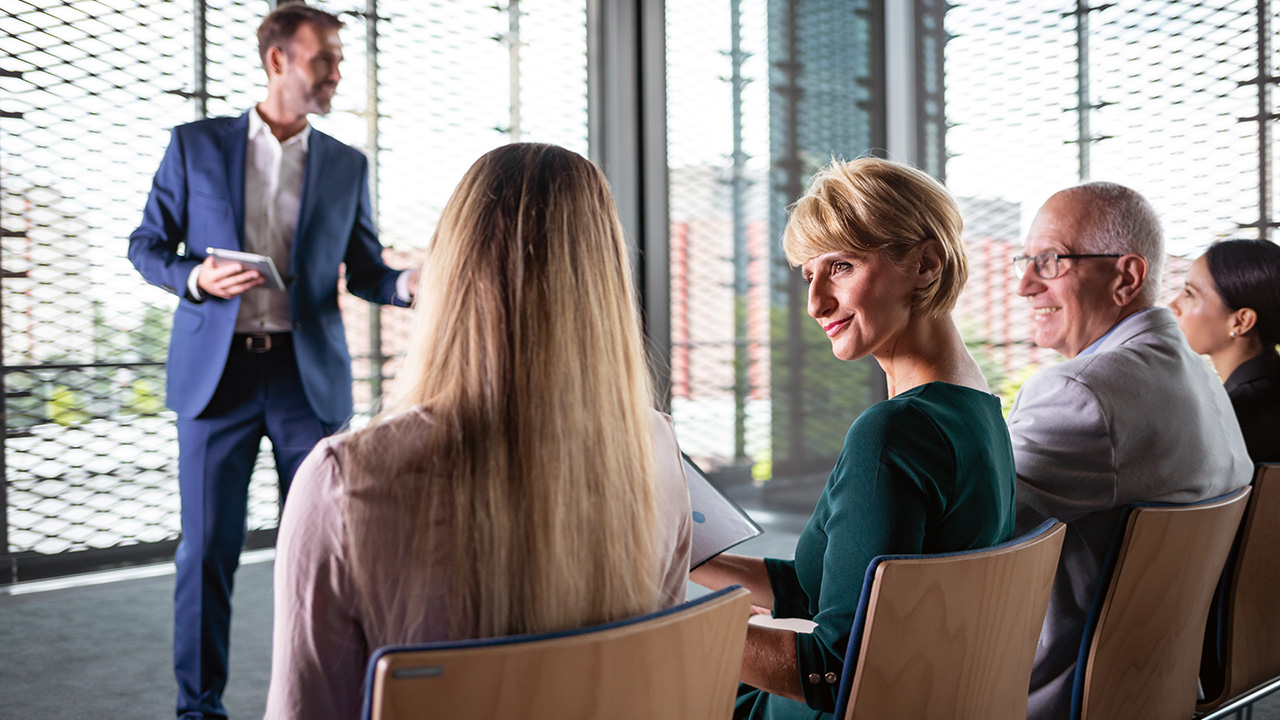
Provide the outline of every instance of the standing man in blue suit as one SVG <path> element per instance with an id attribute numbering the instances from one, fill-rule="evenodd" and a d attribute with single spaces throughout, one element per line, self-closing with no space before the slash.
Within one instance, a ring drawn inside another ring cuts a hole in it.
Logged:
<path id="1" fill-rule="evenodd" d="M 180 718 L 226 718 L 221 696 L 226 682 L 232 586 L 245 534 L 248 483 L 262 436 L 271 438 L 283 498 L 298 465 L 318 440 L 340 428 L 352 412 L 350 360 L 338 303 L 338 268 L 345 263 L 347 289 L 370 302 L 407 306 L 416 287 L 417 271 L 399 272 L 384 265 L 371 213 L 367 160 L 363 154 L 308 126 L 308 113 L 327 114 L 340 77 L 342 22 L 334 15 L 300 4 L 282 4 L 265 18 L 258 31 L 259 51 L 268 78 L 266 99 L 240 117 L 207 119 L 175 128 L 146 204 L 142 223 L 130 237 L 129 258 L 146 280 L 182 297 L 174 317 L 167 366 L 167 405 L 177 413 L 182 536 L 176 556 L 174 659 Z M 246 251 L 270 256 L 285 279 L 285 291 L 267 289 L 259 272 L 207 256 L 206 247 Z"/>

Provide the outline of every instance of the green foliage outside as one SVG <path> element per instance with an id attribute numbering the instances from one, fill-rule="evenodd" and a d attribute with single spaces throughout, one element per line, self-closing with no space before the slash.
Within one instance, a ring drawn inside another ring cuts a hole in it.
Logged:
<path id="1" fill-rule="evenodd" d="M 49 420 L 61 426 L 68 427 L 83 424 L 90 419 L 89 414 L 83 410 L 79 397 L 75 392 L 65 385 L 56 385 L 53 390 L 48 405 L 48 416 Z"/>
<path id="2" fill-rule="evenodd" d="M 79 368 L 54 371 L 51 376 L 22 373 L 11 374 L 7 379 L 7 390 L 16 394 L 8 400 L 9 427 L 27 427 L 49 422 L 68 427 L 82 424 L 94 418 L 107 418 L 117 415 L 154 416 L 165 410 L 161 395 L 163 369 L 142 367 L 126 369 L 85 365 Z M 93 362 L 111 361 L 130 351 L 140 360 L 163 362 L 166 354 L 170 322 L 170 313 L 159 305 L 145 308 L 140 326 L 133 332 L 122 334 L 107 323 L 101 302 L 93 304 L 92 340 Z M 83 358 L 60 353 L 44 361 L 49 364 L 78 364 Z"/>
<path id="3" fill-rule="evenodd" d="M 1003 367 L 991 354 L 992 346 L 989 341 L 982 337 L 976 322 L 970 322 L 960 321 L 958 325 L 958 329 L 969 353 L 973 356 L 990 389 L 995 393 L 999 394 L 999 390 L 1005 382 L 1005 377 Z"/>
<path id="4" fill-rule="evenodd" d="M 25 428 L 48 422 L 49 403 L 42 397 L 48 388 L 30 373 L 14 372 L 5 377 L 5 389 L 10 395 L 6 400 L 6 428 Z"/>
<path id="5" fill-rule="evenodd" d="M 874 360 L 869 358 L 851 362 L 841 361 L 832 354 L 829 340 L 818 325 L 801 308 L 798 343 L 789 338 L 789 325 L 786 307 L 773 307 L 771 313 L 772 442 L 772 462 L 790 465 L 820 465 L 833 462 L 842 448 L 849 426 L 872 402 L 871 382 Z M 793 429 L 792 409 L 797 399 L 791 389 L 797 379 L 801 411 L 798 416 L 800 447 L 791 447 Z M 800 377 L 794 377 L 798 365 Z"/>
<path id="6" fill-rule="evenodd" d="M 1028 364 L 1007 375 L 1002 365 L 993 356 L 994 345 L 981 337 L 975 323 L 966 323 L 962 322 L 959 329 L 969 351 L 976 361 L 992 392 L 1001 398 L 1003 415 L 1007 418 L 1017 393 L 1024 382 L 1039 369 L 1037 364 Z"/>
<path id="7" fill-rule="evenodd" d="M 1014 400 L 1023 383 L 1038 371 L 1038 365 L 1031 364 L 1026 366 L 1009 376 L 1005 376 L 1000 384 L 993 387 L 993 391 L 1001 397 L 1003 415 L 1007 418 L 1009 414 Z"/>
<path id="8" fill-rule="evenodd" d="M 771 449 L 766 447 L 753 455 L 752 460 L 751 475 L 752 479 L 755 483 L 759 484 L 771 479 L 773 470 L 772 467 L 772 454 Z"/>
<path id="9" fill-rule="evenodd" d="M 140 378 L 133 381 L 130 386 L 130 397 L 124 409 L 124 413 L 142 416 L 152 416 L 157 415 L 164 409 L 164 405 L 157 392 L 153 382 L 144 378 Z"/>
<path id="10" fill-rule="evenodd" d="M 129 335 L 131 348 L 139 359 L 143 360 L 164 361 L 167 354 L 171 317 L 170 312 L 158 306 L 150 305 L 144 310 L 142 321 L 138 329 Z"/>

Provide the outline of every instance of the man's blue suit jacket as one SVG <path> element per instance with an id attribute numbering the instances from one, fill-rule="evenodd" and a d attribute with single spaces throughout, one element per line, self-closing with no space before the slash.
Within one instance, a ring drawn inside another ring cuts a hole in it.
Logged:
<path id="1" fill-rule="evenodd" d="M 174 316 L 168 356 L 166 404 L 182 418 L 196 418 L 210 402 L 226 364 L 241 298 L 227 300 L 211 297 L 197 304 L 185 296 L 190 271 L 205 259 L 207 247 L 244 249 L 244 199 L 248 114 L 237 117 L 208 119 L 176 127 L 153 183 L 141 225 L 130 235 L 129 258 L 146 280 L 182 298 Z M 289 269 L 282 268 L 292 303 L 294 351 L 308 402 L 322 421 L 336 425 L 346 422 L 352 411 L 350 359 L 338 302 L 338 267 L 345 262 L 348 290 L 371 303 L 396 304 L 395 287 L 398 272 L 384 265 L 371 213 L 367 160 L 362 153 L 314 129 L 309 136 L 303 191 Z"/>

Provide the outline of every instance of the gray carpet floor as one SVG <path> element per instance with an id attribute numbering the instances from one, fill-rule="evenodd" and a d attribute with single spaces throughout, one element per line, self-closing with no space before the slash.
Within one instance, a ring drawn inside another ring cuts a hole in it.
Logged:
<path id="1" fill-rule="evenodd" d="M 14 595 L 0 589 L 0 720 L 66 720 L 92 718 L 119 720 L 163 720 L 174 717 L 174 688 L 171 665 L 173 575 L 167 575 Z M 233 720 L 263 717 L 269 678 L 272 610 L 271 561 L 243 565 L 238 573 L 234 600 L 229 682 L 224 700 Z M 731 494 L 767 529 L 765 534 L 738 547 L 736 551 L 755 556 L 792 557 L 796 538 L 816 500 L 814 481 L 794 485 L 735 489 Z M 1253 720 L 1280 720 L 1280 696 L 1273 696 L 1254 708 Z"/>
<path id="2" fill-rule="evenodd" d="M 0 595 L 0 718 L 7 720 L 56 720 L 91 717 L 124 720 L 164 720 L 175 716 L 175 687 L 171 667 L 173 574 L 15 596 Z M 234 597 L 229 683 L 224 699 L 232 719 L 261 718 L 264 712 L 270 664 L 272 601 L 271 584 L 272 562 L 244 565 L 238 573 Z"/>

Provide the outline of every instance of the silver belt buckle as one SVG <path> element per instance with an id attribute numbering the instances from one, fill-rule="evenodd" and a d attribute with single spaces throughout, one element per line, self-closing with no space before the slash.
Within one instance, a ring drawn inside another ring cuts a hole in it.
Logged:
<path id="1" fill-rule="evenodd" d="M 246 351 L 250 353 L 265 353 L 270 351 L 272 347 L 272 340 L 270 334 L 252 334 L 245 337 L 246 345 Z"/>

